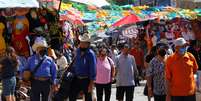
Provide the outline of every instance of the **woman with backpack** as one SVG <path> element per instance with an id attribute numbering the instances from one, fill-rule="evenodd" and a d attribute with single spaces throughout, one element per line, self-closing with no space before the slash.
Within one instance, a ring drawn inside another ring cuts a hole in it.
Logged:
<path id="1" fill-rule="evenodd" d="M 98 54 L 96 68 L 97 66 L 97 72 L 96 79 L 95 83 L 96 87 L 97 101 L 111 101 L 110 100 L 111 95 L 112 81 L 115 76 L 115 66 L 113 60 L 107 56 L 107 48 L 103 47 L 101 49 L 100 47 Z M 103 100 L 103 94 L 105 94 L 105 99 Z"/>

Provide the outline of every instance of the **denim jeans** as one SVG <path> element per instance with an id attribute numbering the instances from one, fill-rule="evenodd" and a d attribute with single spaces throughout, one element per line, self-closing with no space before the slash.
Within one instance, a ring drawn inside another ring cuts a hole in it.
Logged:
<path id="1" fill-rule="evenodd" d="M 2 80 L 3 89 L 2 94 L 3 96 L 7 96 L 14 95 L 15 91 L 16 83 L 16 78 L 14 75 L 13 77 L 5 79 Z"/>

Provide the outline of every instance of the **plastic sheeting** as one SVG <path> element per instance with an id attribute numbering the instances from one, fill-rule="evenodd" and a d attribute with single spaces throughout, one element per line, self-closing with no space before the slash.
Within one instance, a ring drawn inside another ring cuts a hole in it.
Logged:
<path id="1" fill-rule="evenodd" d="M 36 0 L 0 0 L 0 8 L 18 8 L 16 7 L 25 8 L 39 8 L 39 2 Z"/>

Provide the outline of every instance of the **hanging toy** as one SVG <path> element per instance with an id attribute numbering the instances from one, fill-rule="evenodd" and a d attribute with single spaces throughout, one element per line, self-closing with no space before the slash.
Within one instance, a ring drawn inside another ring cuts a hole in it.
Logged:
<path id="1" fill-rule="evenodd" d="M 16 51 L 18 55 L 24 56 L 28 57 L 29 55 L 29 47 L 28 43 L 26 39 L 26 36 L 29 35 L 29 22 L 25 15 L 29 12 L 29 9 L 25 8 L 19 8 L 15 9 L 16 14 L 16 18 L 13 23 L 12 41 L 12 44 Z"/>

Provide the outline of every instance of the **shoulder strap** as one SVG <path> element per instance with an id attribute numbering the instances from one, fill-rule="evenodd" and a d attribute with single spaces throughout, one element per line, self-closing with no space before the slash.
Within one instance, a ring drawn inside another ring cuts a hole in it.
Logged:
<path id="1" fill-rule="evenodd" d="M 32 73 L 35 74 L 36 72 L 39 68 L 45 59 L 44 57 L 34 69 Z"/>
<path id="2" fill-rule="evenodd" d="M 112 83 L 112 77 L 113 73 L 112 69 L 112 65 L 111 61 L 109 57 L 107 57 L 109 63 L 111 68 L 111 79 L 110 77 Z"/>
<path id="3" fill-rule="evenodd" d="M 109 58 L 108 56 L 107 58 L 108 60 L 111 68 L 112 68 L 112 64 L 110 59 Z"/>

